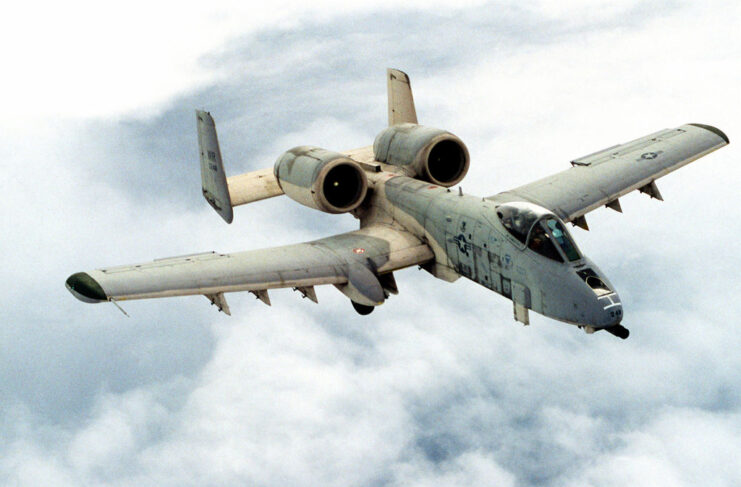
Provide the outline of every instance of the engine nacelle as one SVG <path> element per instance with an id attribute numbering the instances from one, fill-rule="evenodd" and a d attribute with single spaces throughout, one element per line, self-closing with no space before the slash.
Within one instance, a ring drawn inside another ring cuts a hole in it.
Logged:
<path id="1" fill-rule="evenodd" d="M 467 147 L 459 138 L 449 132 L 434 128 L 408 123 L 389 126 L 377 136 L 374 142 L 374 156 L 377 161 L 406 168 L 410 176 L 419 178 L 444 187 L 450 187 L 460 182 L 465 176 L 468 170 L 470 161 Z"/>
<path id="2" fill-rule="evenodd" d="M 341 154 L 312 146 L 300 146 L 289 150 L 280 156 L 274 167 L 274 173 L 283 192 L 294 200 L 306 206 L 329 213 L 345 213 L 353 210 L 361 204 L 366 196 L 368 185 L 365 173 L 358 163 Z"/>

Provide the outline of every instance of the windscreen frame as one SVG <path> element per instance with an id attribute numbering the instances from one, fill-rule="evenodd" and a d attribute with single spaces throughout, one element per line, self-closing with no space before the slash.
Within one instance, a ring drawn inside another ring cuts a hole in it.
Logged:
<path id="1" fill-rule="evenodd" d="M 573 264 L 582 261 L 584 257 L 564 223 L 552 212 L 541 206 L 528 202 L 521 201 L 504 203 L 496 207 L 496 212 L 500 223 L 510 237 L 516 241 L 520 250 L 528 249 L 555 262 Z M 550 242 L 560 255 L 560 259 L 556 259 L 530 247 L 533 233 L 538 225 L 546 234 Z M 553 230 L 561 232 L 561 236 L 557 237 Z M 554 221 L 553 229 L 547 222 Z"/>
<path id="2" fill-rule="evenodd" d="M 550 235 L 566 262 L 573 263 L 581 261 L 583 259 L 583 255 L 579 249 L 570 233 L 560 220 L 553 215 L 552 217 L 545 217 L 541 218 L 542 225 Z M 560 231 L 562 235 L 561 239 L 556 235 L 555 231 Z M 566 250 L 566 245 L 567 243 L 573 253 L 573 254 Z M 555 228 L 552 228 L 549 224 L 551 221 L 555 223 Z"/>

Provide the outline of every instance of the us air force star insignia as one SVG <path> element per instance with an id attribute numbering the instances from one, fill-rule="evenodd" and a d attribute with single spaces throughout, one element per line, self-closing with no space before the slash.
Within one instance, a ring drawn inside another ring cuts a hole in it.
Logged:
<path id="1" fill-rule="evenodd" d="M 460 252 L 465 255 L 468 256 L 468 245 L 465 236 L 461 234 L 453 238 L 453 242 L 457 245 Z"/>
<path id="2" fill-rule="evenodd" d="M 353 251 L 356 254 L 363 254 L 365 251 L 365 249 L 363 248 L 354 248 Z"/>
<path id="3" fill-rule="evenodd" d="M 652 160 L 650 159 L 654 159 L 659 155 L 655 152 L 648 152 L 641 155 L 641 159 Z"/>

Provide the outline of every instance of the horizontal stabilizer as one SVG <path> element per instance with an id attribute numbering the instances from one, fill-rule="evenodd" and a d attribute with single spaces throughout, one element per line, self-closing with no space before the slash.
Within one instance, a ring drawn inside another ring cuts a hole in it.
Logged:
<path id="1" fill-rule="evenodd" d="M 208 112 L 196 110 L 202 182 L 202 190 L 204 197 L 208 202 L 227 223 L 231 223 L 233 219 L 233 210 L 223 166 L 214 121 Z"/>
<path id="2" fill-rule="evenodd" d="M 269 198 L 283 194 L 283 190 L 281 189 L 275 176 L 272 167 L 231 177 L 227 178 L 229 192 L 232 206 L 237 206 Z"/>

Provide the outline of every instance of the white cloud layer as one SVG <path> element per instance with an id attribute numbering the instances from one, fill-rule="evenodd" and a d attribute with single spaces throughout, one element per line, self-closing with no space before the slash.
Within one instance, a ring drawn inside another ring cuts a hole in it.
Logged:
<path id="1" fill-rule="evenodd" d="M 417 2 L 399 19 L 391 2 L 380 6 L 327 4 L 311 9 L 288 3 L 257 11 L 227 3 L 210 9 L 193 4 L 133 4 L 111 10 L 75 2 L 67 8 L 33 5 L 4 17 L 3 36 L 27 47 L 8 53 L 11 65 L 29 66 L 24 78 L 3 78 L 6 115 L 0 150 L 10 169 L 0 181 L 6 288 L 0 303 L 0 483 L 11 485 L 587 485 L 738 485 L 741 427 L 741 340 L 736 330 L 741 259 L 733 243 L 741 228 L 733 210 L 741 172 L 735 166 L 735 134 L 741 133 L 737 21 L 740 7 L 728 1 L 704 5 L 666 4 L 657 12 L 641 3 L 486 5 L 439 13 L 440 5 Z M 467 281 L 448 285 L 414 269 L 397 273 L 401 293 L 367 318 L 356 317 L 346 299 L 332 288 L 320 288 L 318 306 L 289 291 L 273 292 L 271 309 L 243 294 L 229 295 L 233 318 L 217 315 L 202 297 L 126 303 L 129 320 L 107 305 L 89 306 L 75 301 L 62 286 L 67 275 L 81 269 L 210 249 L 231 251 L 311 239 L 354 227 L 353 219 L 319 215 L 280 198 L 237 210 L 234 226 L 227 226 L 204 204 L 188 206 L 199 195 L 192 119 L 193 104 L 212 106 L 228 163 L 250 169 L 270 164 L 282 149 L 305 142 L 340 149 L 364 144 L 385 122 L 384 66 L 393 65 L 410 71 L 421 122 L 453 130 L 470 146 L 473 160 L 465 191 L 487 195 L 567 167 L 570 159 L 665 127 L 691 122 L 716 124 L 730 135 L 732 145 L 658 182 L 667 201 L 659 204 L 637 194 L 623 199 L 623 216 L 604 210 L 588 215 L 592 232 L 574 231 L 582 249 L 602 267 L 621 291 L 632 336 L 626 343 L 600 333 L 590 336 L 535 315 L 529 329 L 512 323 L 510 303 Z M 263 68 L 252 77 L 245 67 Z"/>
<path id="2" fill-rule="evenodd" d="M 702 411 L 682 409 L 657 412 L 656 417 L 641 431 L 633 431 L 620 436 L 624 446 L 608 455 L 601 455 L 594 459 L 593 464 L 580 474 L 580 478 L 570 480 L 566 485 L 612 486 L 635 485 L 672 486 L 714 485 L 735 485 L 741 482 L 741 474 L 737 466 L 737 456 L 741 448 L 739 441 L 741 419 L 738 414 L 712 414 Z"/>
<path id="3" fill-rule="evenodd" d="M 316 21 L 327 21 L 344 15 L 399 10 L 398 4 L 389 0 L 375 3 L 322 0 L 309 3 L 292 0 L 283 0 L 262 5 L 252 2 L 148 1 L 136 0 L 123 3 L 106 3 L 84 0 L 73 0 L 64 3 L 43 1 L 15 2 L 5 10 L 0 23 L 0 41 L 5 47 L 1 59 L 4 66 L 12 68 L 0 82 L 0 91 L 5 112 L 3 127 L 15 127 L 21 120 L 32 123 L 43 117 L 106 117 L 156 112 L 161 105 L 174 97 L 224 78 L 229 67 L 204 64 L 204 58 L 225 49 L 228 41 L 266 30 L 287 30 Z M 445 2 L 416 0 L 404 3 L 404 12 L 420 8 L 440 8 Z M 455 9 L 481 3 L 476 1 L 457 2 Z"/>

